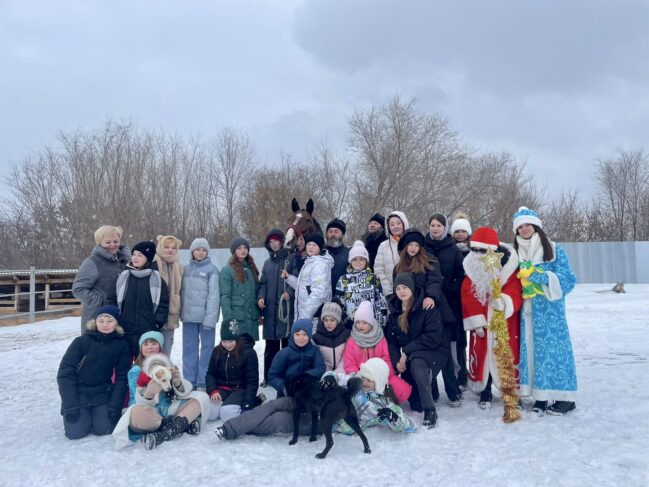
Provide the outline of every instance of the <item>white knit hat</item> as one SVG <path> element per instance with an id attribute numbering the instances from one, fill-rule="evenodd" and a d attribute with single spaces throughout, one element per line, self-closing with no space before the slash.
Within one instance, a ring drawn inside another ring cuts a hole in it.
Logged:
<path id="1" fill-rule="evenodd" d="M 376 328 L 377 324 L 375 317 L 372 303 L 369 301 L 362 301 L 357 308 L 354 313 L 354 321 L 363 321 L 368 323 L 374 328 Z"/>
<path id="2" fill-rule="evenodd" d="M 360 240 L 356 240 L 353 245 L 349 252 L 348 263 L 352 262 L 353 258 L 358 257 L 363 257 L 369 263 L 369 255 L 364 243 Z"/>
<path id="3" fill-rule="evenodd" d="M 469 236 L 472 234 L 471 223 L 466 219 L 462 218 L 458 218 L 453 221 L 450 231 L 451 237 L 457 230 L 462 230 L 466 231 Z"/>
<path id="4" fill-rule="evenodd" d="M 371 358 L 361 365 L 359 373 L 360 377 L 373 381 L 375 384 L 376 393 L 383 394 L 387 385 L 389 376 L 389 369 L 387 364 L 382 358 L 375 357 Z"/>

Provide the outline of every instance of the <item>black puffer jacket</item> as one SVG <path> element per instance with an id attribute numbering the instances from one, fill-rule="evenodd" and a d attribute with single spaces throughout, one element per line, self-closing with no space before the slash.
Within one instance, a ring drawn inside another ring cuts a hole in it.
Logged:
<path id="1" fill-rule="evenodd" d="M 378 232 L 373 234 L 368 232 L 363 235 L 362 239 L 368 252 L 370 261 L 369 262 L 370 268 L 373 269 L 379 245 L 384 241 L 387 240 L 387 237 L 384 230 L 382 229 Z"/>
<path id="2" fill-rule="evenodd" d="M 409 328 L 407 333 L 403 333 L 399 326 L 399 317 L 402 312 L 402 302 L 394 295 L 390 304 L 391 310 L 385 330 L 385 334 L 389 347 L 391 359 L 395 368 L 402 351 L 407 355 L 408 362 L 414 358 L 423 358 L 431 368 L 439 368 L 445 364 L 450 352 L 449 344 L 438 308 L 424 310 L 422 306 L 425 294 L 421 288 L 416 288 L 413 305 L 408 317 Z"/>
<path id="3" fill-rule="evenodd" d="M 283 305 L 288 312 L 288 318 L 287 323 L 282 322 L 278 316 L 281 297 L 284 291 L 285 280 L 280 277 L 282 271 L 286 268 L 290 273 L 291 258 L 288 254 L 288 250 L 282 247 L 278 252 L 272 252 L 269 243 L 270 236 L 276 235 L 283 241 L 284 233 L 277 229 L 273 229 L 266 235 L 265 246 L 271 256 L 264 263 L 257 293 L 257 300 L 263 298 L 266 306 L 262 312 L 264 320 L 263 329 L 263 338 L 267 340 L 278 340 L 287 338 L 293 321 L 294 307 L 293 302 L 295 290 L 286 284 L 286 291 L 291 299 Z"/>
<path id="4" fill-rule="evenodd" d="M 110 410 L 121 411 L 128 387 L 127 380 L 127 374 L 131 365 L 129 349 L 126 340 L 120 335 L 116 331 L 110 334 L 104 334 L 92 328 L 73 340 L 61 360 L 57 375 L 57 380 L 62 403 L 61 410 L 62 414 L 77 411 L 81 407 L 93 407 L 107 404 Z M 112 382 L 113 369 L 115 373 L 115 385 Z"/>
<path id="5" fill-rule="evenodd" d="M 259 383 L 259 376 L 258 359 L 254 348 L 254 341 L 250 335 L 242 334 L 238 342 L 238 355 L 235 350 L 229 352 L 220 345 L 216 346 L 212 353 L 206 376 L 206 390 L 209 395 L 216 390 L 244 390 L 243 408 L 248 409 L 254 406 Z"/>
<path id="6" fill-rule="evenodd" d="M 438 259 L 441 273 L 443 277 L 443 291 L 449 305 L 454 313 L 455 321 L 461 323 L 462 319 L 461 302 L 461 287 L 465 274 L 463 266 L 463 257 L 454 240 L 448 234 L 444 239 L 438 240 L 434 240 L 430 235 L 426 235 L 425 240 L 425 248 L 429 254 L 434 256 Z"/>
<path id="7" fill-rule="evenodd" d="M 332 296 L 335 296 L 336 292 L 336 288 L 339 278 L 346 273 L 346 270 L 349 263 L 348 262 L 350 247 L 342 245 L 336 248 L 327 246 L 327 250 L 333 259 L 334 261 L 334 266 L 331 270 L 331 280 Z"/>

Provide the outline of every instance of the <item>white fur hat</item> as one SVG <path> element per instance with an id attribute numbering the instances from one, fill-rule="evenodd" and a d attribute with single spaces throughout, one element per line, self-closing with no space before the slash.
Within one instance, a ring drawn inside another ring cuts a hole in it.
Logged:
<path id="1" fill-rule="evenodd" d="M 470 237 L 472 233 L 471 223 L 467 219 L 463 218 L 458 218 L 453 221 L 450 231 L 451 237 L 457 230 L 465 230 Z"/>
<path id="2" fill-rule="evenodd" d="M 356 240 L 353 245 L 349 252 L 348 262 L 351 263 L 354 257 L 361 257 L 365 258 L 368 263 L 369 261 L 369 255 L 364 243 L 360 240 Z"/>
<path id="3" fill-rule="evenodd" d="M 383 394 L 388 383 L 389 371 L 388 365 L 382 358 L 375 357 L 371 358 L 361 365 L 359 373 L 360 377 L 373 381 L 375 384 L 376 393 Z"/>

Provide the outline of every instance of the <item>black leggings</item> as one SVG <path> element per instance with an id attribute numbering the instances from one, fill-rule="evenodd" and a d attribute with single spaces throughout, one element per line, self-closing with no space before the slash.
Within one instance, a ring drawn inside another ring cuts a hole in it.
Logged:
<path id="1" fill-rule="evenodd" d="M 265 339 L 264 364 L 264 369 L 263 376 L 265 382 L 268 382 L 268 373 L 272 363 L 273 359 L 280 349 L 286 348 L 288 345 L 288 338 L 277 340 Z"/>

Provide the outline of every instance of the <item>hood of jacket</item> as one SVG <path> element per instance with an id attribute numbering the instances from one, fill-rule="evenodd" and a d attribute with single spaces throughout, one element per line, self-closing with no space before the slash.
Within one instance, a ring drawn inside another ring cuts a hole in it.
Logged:
<path id="1" fill-rule="evenodd" d="M 273 259 L 278 259 L 285 258 L 288 254 L 288 250 L 284 248 L 283 243 L 285 235 L 282 231 L 276 228 L 272 228 L 268 233 L 265 238 L 264 242 L 264 246 L 269 253 L 269 256 Z M 274 235 L 278 236 L 282 244 L 280 250 L 276 252 L 272 251 L 269 244 L 270 237 Z"/>
<path id="2" fill-rule="evenodd" d="M 329 266 L 329 268 L 334 268 L 334 260 L 327 250 L 324 254 L 317 255 L 311 256 L 306 258 L 305 265 L 310 264 L 312 265 L 316 263 L 320 263 L 325 264 Z"/>
<path id="3" fill-rule="evenodd" d="M 395 216 L 401 219 L 404 228 L 403 230 L 404 232 L 411 227 L 410 226 L 408 220 L 406 216 L 403 212 L 399 211 L 392 211 L 386 216 L 385 221 L 386 222 L 385 227 L 385 232 L 387 237 L 390 238 L 391 236 L 389 230 L 389 221 L 390 217 Z"/>

